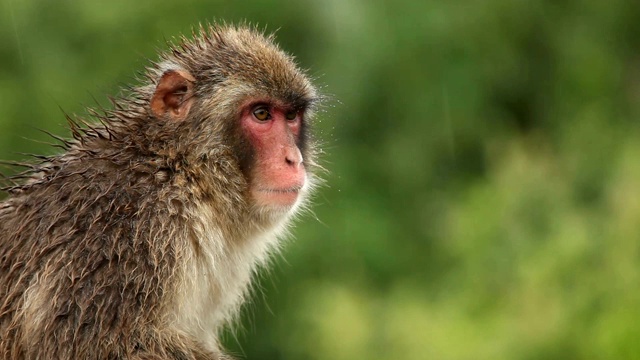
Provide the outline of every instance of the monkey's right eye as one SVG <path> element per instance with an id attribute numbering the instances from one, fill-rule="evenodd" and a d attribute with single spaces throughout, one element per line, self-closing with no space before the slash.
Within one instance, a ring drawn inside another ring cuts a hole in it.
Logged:
<path id="1" fill-rule="evenodd" d="M 270 113 L 266 108 L 262 107 L 258 108 L 253 111 L 253 114 L 255 118 L 261 121 L 263 121 L 267 120 L 271 118 L 271 114 Z"/>

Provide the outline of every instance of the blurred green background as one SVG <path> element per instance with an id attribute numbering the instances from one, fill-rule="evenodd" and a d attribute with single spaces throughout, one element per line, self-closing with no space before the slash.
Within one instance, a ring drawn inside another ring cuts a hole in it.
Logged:
<path id="1" fill-rule="evenodd" d="M 270 271 L 264 273 L 252 303 L 245 307 L 239 328 L 225 338 L 230 349 L 242 359 L 640 359 L 640 4 L 637 0 L 527 0 L 381 1 L 348 0 L 310 1 L 124 1 L 0 0 L 0 158 L 21 159 L 17 152 L 54 153 L 55 149 L 37 142 L 50 140 L 37 128 L 68 136 L 62 111 L 83 114 L 85 105 L 106 104 L 106 94 L 114 94 L 173 36 L 189 32 L 192 25 L 214 19 L 248 20 L 278 31 L 278 42 L 317 78 L 318 85 L 335 99 L 319 117 L 318 128 L 325 143 L 326 185 L 317 196 L 313 213 L 304 217 L 287 246 Z"/>

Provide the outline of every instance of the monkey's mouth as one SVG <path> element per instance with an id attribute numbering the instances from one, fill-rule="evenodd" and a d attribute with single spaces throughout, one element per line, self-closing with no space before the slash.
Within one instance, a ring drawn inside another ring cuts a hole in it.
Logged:
<path id="1" fill-rule="evenodd" d="M 290 206 L 294 204 L 297 200 L 299 194 L 303 187 L 302 185 L 298 185 L 287 188 L 270 188 L 266 187 L 257 189 L 257 191 L 254 195 L 259 203 L 266 205 L 271 205 Z"/>
<path id="2" fill-rule="evenodd" d="M 295 186 L 288 188 L 283 189 L 265 188 L 260 188 L 259 191 L 269 193 L 298 193 L 302 188 L 301 184 L 300 186 Z"/>

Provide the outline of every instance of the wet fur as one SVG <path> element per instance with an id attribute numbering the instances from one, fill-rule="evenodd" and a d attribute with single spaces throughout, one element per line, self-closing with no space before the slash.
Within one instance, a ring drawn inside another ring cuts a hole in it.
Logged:
<path id="1" fill-rule="evenodd" d="M 64 141 L 65 153 L 44 159 L 13 179 L 8 198 L 0 204 L 0 359 L 225 359 L 218 343 L 218 331 L 233 317 L 246 295 L 254 269 L 265 262 L 296 210 L 259 208 L 251 203 L 248 191 L 252 157 L 251 147 L 237 130 L 238 108 L 247 98 L 264 98 L 311 109 L 319 98 L 305 74 L 269 38 L 252 28 L 213 25 L 199 30 L 192 40 L 183 39 L 146 70 L 142 86 L 128 89 L 123 97 L 113 100 L 113 109 L 94 114 L 94 120 L 69 119 L 73 139 Z M 194 101 L 187 119 L 181 123 L 153 117 L 148 105 L 160 76 L 168 70 L 187 71 L 196 79 Z M 313 185 L 313 140 L 305 133 L 301 147 L 310 179 Z M 310 121 L 311 111 L 306 112 L 305 125 Z"/>

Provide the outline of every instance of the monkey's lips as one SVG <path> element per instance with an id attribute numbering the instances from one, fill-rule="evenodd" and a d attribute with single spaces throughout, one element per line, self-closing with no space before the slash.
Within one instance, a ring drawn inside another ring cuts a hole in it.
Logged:
<path id="1" fill-rule="evenodd" d="M 269 188 L 265 187 L 257 189 L 254 195 L 259 202 L 266 205 L 270 205 L 289 206 L 293 205 L 298 200 L 299 194 L 303 187 L 302 185 L 298 185 L 287 188 Z"/>

